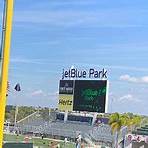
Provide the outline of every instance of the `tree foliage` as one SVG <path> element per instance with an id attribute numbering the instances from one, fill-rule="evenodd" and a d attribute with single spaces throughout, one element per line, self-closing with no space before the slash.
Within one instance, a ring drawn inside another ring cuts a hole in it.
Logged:
<path id="1" fill-rule="evenodd" d="M 17 120 L 18 121 L 22 119 L 35 112 L 36 110 L 36 108 L 34 107 L 20 106 L 18 107 Z M 14 106 L 8 105 L 7 107 L 6 105 L 5 119 L 5 120 L 9 121 L 13 123 L 14 121 L 16 110 L 16 106 Z"/>
<path id="2" fill-rule="evenodd" d="M 138 115 L 135 115 L 131 113 L 119 114 L 120 113 L 115 113 L 111 115 L 109 119 L 109 123 L 111 127 L 113 133 L 117 132 L 116 143 L 116 147 L 119 147 L 117 146 L 118 144 L 118 139 L 119 133 L 122 127 L 126 126 L 127 128 L 128 126 L 129 131 L 131 131 L 135 129 L 136 127 L 140 126 L 142 119 L 142 117 Z"/>

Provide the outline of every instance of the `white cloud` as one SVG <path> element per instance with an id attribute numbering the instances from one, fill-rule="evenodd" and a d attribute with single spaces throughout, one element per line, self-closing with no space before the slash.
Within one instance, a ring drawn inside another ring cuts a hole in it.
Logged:
<path id="1" fill-rule="evenodd" d="M 41 90 L 37 90 L 33 92 L 32 91 L 31 96 L 41 96 L 41 95 L 45 96 L 44 92 Z"/>
<path id="2" fill-rule="evenodd" d="M 133 77 L 129 75 L 125 74 L 126 75 L 122 75 L 120 76 L 120 80 L 121 80 L 134 83 L 147 83 L 148 85 L 148 76 L 138 77 Z"/>
<path id="3" fill-rule="evenodd" d="M 38 59 L 30 58 L 32 59 L 26 58 L 18 57 L 14 57 L 10 59 L 10 63 L 16 63 L 31 64 L 39 64 L 43 65 L 52 63 L 54 62 L 48 59 Z M 143 68 L 139 67 L 128 66 L 114 65 L 99 65 L 99 67 L 102 67 L 108 69 L 126 70 L 133 71 L 144 72 L 148 72 L 148 68 L 144 67 Z M 98 65 L 97 64 L 93 64 L 81 63 L 75 63 L 76 65 L 80 65 L 82 67 L 83 64 L 83 67 L 89 68 L 92 67 L 96 67 L 97 69 Z M 129 75 L 125 74 L 126 75 L 122 75 L 121 78 L 123 77 L 124 80 L 124 77 L 129 77 L 133 79 L 133 81 L 132 79 L 133 82 L 135 77 L 130 77 Z M 146 78 L 148 83 L 148 76 L 144 76 L 143 78 L 142 76 L 142 81 L 146 81 Z M 55 63 L 59 65 L 60 63 L 60 62 L 59 60 L 58 62 Z"/>
<path id="4" fill-rule="evenodd" d="M 51 4 L 52 6 L 56 5 L 54 6 L 59 6 L 72 5 L 79 5 L 77 6 L 84 5 L 90 5 L 88 6 L 93 5 L 97 3 L 96 1 L 92 1 L 88 0 L 89 1 L 85 0 L 80 1 L 82 0 L 77 0 L 73 1 L 69 0 L 70 1 L 55 1 L 52 3 Z M 45 4 L 46 4 L 46 3 L 45 2 Z"/>
<path id="5" fill-rule="evenodd" d="M 15 57 L 14 58 L 10 58 L 10 65 L 11 63 L 15 63 L 30 64 L 37 64 L 41 65 L 52 64 L 50 63 L 54 64 L 52 63 L 56 64 L 60 64 L 60 61 L 58 61 L 56 62 L 49 59 L 39 59 L 29 58 L 31 59 L 27 58 Z"/>
<path id="6" fill-rule="evenodd" d="M 59 41 L 39 41 L 41 42 L 37 41 L 35 42 L 30 43 L 28 44 L 37 45 L 57 45 L 61 42 Z"/>
<path id="7" fill-rule="evenodd" d="M 42 90 L 36 90 L 32 92 L 31 95 L 32 96 L 38 96 L 49 97 L 58 96 L 58 91 L 56 92 L 50 93 L 46 93 Z"/>
<path id="8" fill-rule="evenodd" d="M 122 80 L 130 82 L 136 82 L 134 83 L 138 82 L 138 79 L 136 77 L 132 77 L 126 74 L 127 75 L 124 75 L 120 76 L 120 80 Z"/>
<path id="9" fill-rule="evenodd" d="M 114 65 L 99 65 L 99 67 L 105 67 L 106 69 L 110 69 L 125 70 L 133 71 L 144 72 L 148 72 L 148 68 L 142 67 L 144 68 L 138 67 L 128 66 Z M 85 67 L 89 67 L 87 68 L 94 67 L 98 67 L 98 65 L 97 64 L 93 64 L 81 63 L 74 63 L 81 66 L 82 64 L 84 68 Z"/>
<path id="10" fill-rule="evenodd" d="M 148 83 L 148 76 L 145 76 L 141 78 L 141 82 Z"/>
<path id="11" fill-rule="evenodd" d="M 119 98 L 119 101 L 126 102 L 130 102 L 128 101 L 133 102 L 141 102 L 141 100 L 137 98 L 136 98 L 132 95 L 130 94 L 126 94 L 128 95 L 125 95 Z"/>
<path id="12" fill-rule="evenodd" d="M 18 58 L 12 58 L 11 57 L 10 62 L 20 63 L 31 64 L 47 64 L 47 62 L 46 62 L 42 59 L 32 59 Z"/>
<path id="13" fill-rule="evenodd" d="M 106 10 L 100 9 L 96 11 L 89 11 L 89 12 L 85 10 L 69 10 L 65 9 L 61 10 L 60 9 L 58 10 L 48 10 L 40 11 L 40 12 L 36 10 L 32 11 L 33 10 L 23 11 L 17 11 L 14 16 L 14 22 L 17 23 L 36 23 L 41 24 L 43 23 L 48 25 L 52 25 L 66 27 L 80 26 L 78 25 L 89 27 L 117 27 L 121 28 L 130 27 L 140 27 L 144 25 L 136 21 L 135 23 L 136 18 L 133 18 L 133 13 L 134 15 L 136 14 L 139 15 L 139 13 L 137 14 L 137 10 L 127 10 L 127 11 L 119 9 L 112 9 Z M 132 22 L 131 20 L 132 18 Z"/>
<path id="14" fill-rule="evenodd" d="M 140 71 L 144 72 L 148 72 L 148 68 L 144 68 L 143 66 L 143 68 L 139 67 L 135 67 L 131 66 L 132 67 L 127 66 L 113 65 L 110 66 L 106 65 L 107 68 L 116 69 L 124 70 L 137 71 L 142 72 Z"/>
<path id="15" fill-rule="evenodd" d="M 54 93 L 48 93 L 48 96 L 58 96 L 59 92 L 58 94 L 58 91 Z"/>

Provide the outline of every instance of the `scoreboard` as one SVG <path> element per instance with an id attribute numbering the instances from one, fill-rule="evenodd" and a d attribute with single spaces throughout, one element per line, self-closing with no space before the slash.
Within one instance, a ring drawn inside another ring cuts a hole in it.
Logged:
<path id="1" fill-rule="evenodd" d="M 59 110 L 76 111 L 86 111 L 93 112 L 104 113 L 106 112 L 107 102 L 107 80 L 60 80 L 59 89 L 59 100 L 58 107 L 59 105 Z"/>

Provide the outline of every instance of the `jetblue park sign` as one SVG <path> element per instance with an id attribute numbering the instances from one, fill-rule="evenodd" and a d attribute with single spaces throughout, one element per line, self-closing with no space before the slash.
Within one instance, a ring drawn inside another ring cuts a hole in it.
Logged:
<path id="1" fill-rule="evenodd" d="M 63 69 L 62 74 L 62 79 L 71 78 L 96 78 L 103 79 L 107 79 L 107 70 L 104 69 L 104 68 L 100 70 L 97 70 L 93 68 L 91 68 L 87 70 L 79 70 L 75 68 L 71 69 L 69 69 L 67 70 Z"/>

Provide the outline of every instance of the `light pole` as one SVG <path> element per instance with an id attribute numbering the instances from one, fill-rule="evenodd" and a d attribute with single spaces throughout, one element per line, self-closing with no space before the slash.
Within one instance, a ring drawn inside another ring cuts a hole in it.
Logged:
<path id="1" fill-rule="evenodd" d="M 14 124 L 16 128 L 17 117 L 18 111 L 18 105 L 16 103 L 15 113 L 15 115 Z M 17 91 L 15 92 L 20 92 L 21 90 L 20 85 L 21 84 L 17 83 L 14 89 Z"/>

